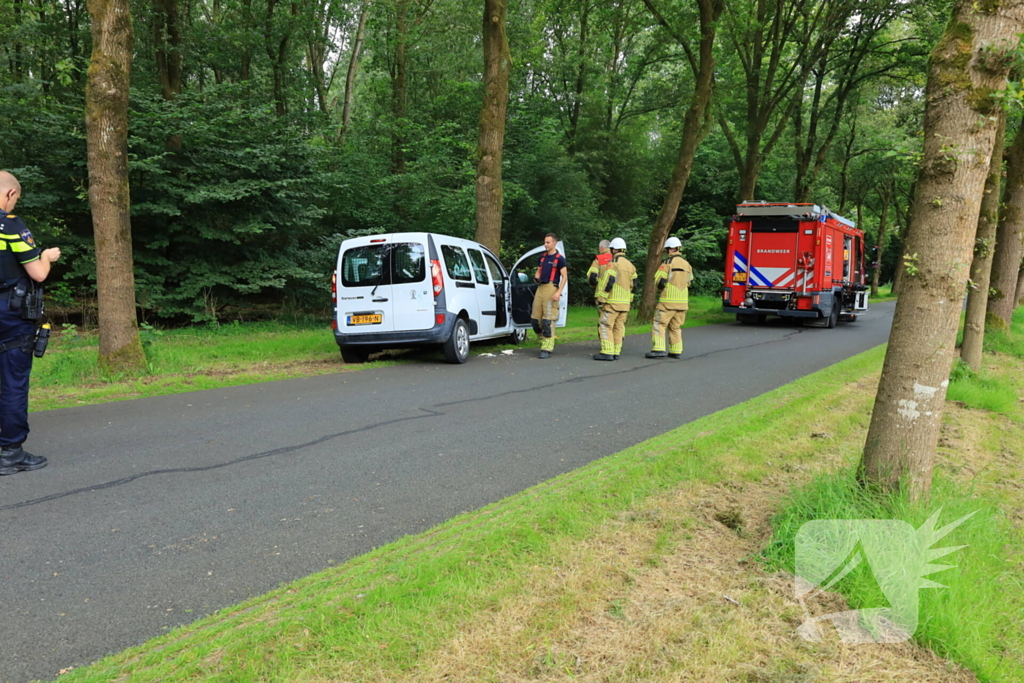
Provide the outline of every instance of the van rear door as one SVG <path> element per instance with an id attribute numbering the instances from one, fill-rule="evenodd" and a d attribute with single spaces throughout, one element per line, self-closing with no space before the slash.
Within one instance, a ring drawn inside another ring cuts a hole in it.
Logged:
<path id="1" fill-rule="evenodd" d="M 416 242 L 403 242 L 393 244 L 389 252 L 391 288 L 391 300 L 395 320 L 394 329 L 398 331 L 410 331 L 431 329 L 435 324 L 434 303 L 426 256 L 426 245 Z"/>
<path id="2" fill-rule="evenodd" d="M 337 278 L 338 292 L 337 323 L 339 331 L 350 334 L 388 332 L 394 331 L 395 327 L 391 296 L 391 290 L 387 256 L 391 246 L 382 239 L 373 243 L 360 241 L 350 245 L 343 245 L 339 258 Z"/>
<path id="3" fill-rule="evenodd" d="M 422 330 L 434 325 L 433 299 L 426 266 L 426 246 L 416 241 L 392 241 L 386 237 L 374 237 L 343 246 L 338 263 L 338 330 L 351 334 Z"/>
<path id="4" fill-rule="evenodd" d="M 515 328 L 527 328 L 531 326 L 532 307 L 534 296 L 539 285 L 533 281 L 539 255 L 545 251 L 544 246 L 539 246 L 524 254 L 515 264 L 510 272 L 510 289 L 511 315 Z M 569 285 L 567 282 L 559 301 L 559 317 L 555 327 L 565 327 L 567 319 L 567 310 L 569 294 Z M 563 242 L 559 241 L 556 246 L 558 253 L 566 255 Z"/>

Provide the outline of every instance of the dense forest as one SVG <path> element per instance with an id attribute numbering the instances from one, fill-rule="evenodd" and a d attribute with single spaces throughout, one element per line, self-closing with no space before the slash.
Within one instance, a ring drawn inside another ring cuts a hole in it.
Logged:
<path id="1" fill-rule="evenodd" d="M 181 322 L 225 318 L 266 305 L 317 311 L 328 306 L 327 281 L 341 238 L 380 231 L 426 230 L 472 238 L 483 75 L 482 4 L 451 0 L 132 0 L 133 41 L 128 146 L 137 302 L 142 319 Z M 719 290 L 725 224 L 738 199 L 814 201 L 856 220 L 868 233 L 880 281 L 891 280 L 898 262 L 920 149 L 927 58 L 949 17 L 949 3 L 893 0 L 733 0 L 713 7 L 713 88 L 694 135 L 699 142 L 681 203 L 669 226 L 697 271 L 697 292 Z M 640 269 L 679 157 L 686 116 L 695 98 L 701 3 L 681 0 L 525 0 L 508 4 L 506 23 L 511 62 L 503 161 L 502 257 L 507 261 L 552 230 L 565 238 L 577 284 L 599 239 L 622 236 Z M 58 303 L 88 302 L 95 297 L 96 265 L 88 195 L 84 94 L 91 51 L 90 18 L 85 0 L 0 0 L 0 88 L 2 92 L 0 166 L 15 173 L 25 188 L 19 210 L 42 244 L 65 250 L 49 292 Z M 587 288 L 576 286 L 574 299 L 582 301 Z"/>

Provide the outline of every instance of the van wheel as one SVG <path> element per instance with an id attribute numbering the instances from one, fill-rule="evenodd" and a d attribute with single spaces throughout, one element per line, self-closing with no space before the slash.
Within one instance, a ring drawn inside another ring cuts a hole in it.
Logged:
<path id="1" fill-rule="evenodd" d="M 341 347 L 341 355 L 345 363 L 350 364 L 360 364 L 365 363 L 371 352 L 371 350 L 355 346 L 349 346 L 345 347 Z"/>
<path id="2" fill-rule="evenodd" d="M 451 335 L 444 345 L 444 352 L 446 361 L 455 364 L 460 364 L 465 363 L 468 358 L 469 352 L 469 331 L 468 326 L 463 319 L 459 318 L 455 322 Z"/>
<path id="3" fill-rule="evenodd" d="M 507 343 L 515 345 L 520 345 L 526 340 L 527 334 L 527 330 L 523 328 L 516 328 L 507 338 Z"/>

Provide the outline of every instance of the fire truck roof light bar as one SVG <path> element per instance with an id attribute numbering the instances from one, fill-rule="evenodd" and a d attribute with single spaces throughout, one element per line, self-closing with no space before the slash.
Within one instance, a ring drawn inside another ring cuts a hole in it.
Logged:
<path id="1" fill-rule="evenodd" d="M 807 216 L 814 221 L 824 214 L 831 217 L 839 222 L 852 228 L 856 227 L 855 222 L 838 215 L 826 207 L 808 203 L 787 203 L 773 204 L 763 201 L 759 202 L 745 202 L 737 206 L 737 215 L 742 216 Z"/>

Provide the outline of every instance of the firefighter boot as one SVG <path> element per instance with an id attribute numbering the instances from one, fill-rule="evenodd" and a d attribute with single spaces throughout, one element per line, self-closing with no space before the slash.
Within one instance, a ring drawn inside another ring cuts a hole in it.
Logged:
<path id="1" fill-rule="evenodd" d="M 12 446 L 4 447 L 0 453 L 0 476 L 12 474 L 22 471 L 32 471 L 46 466 L 47 460 L 45 457 L 33 455 L 23 450 L 20 443 Z"/>
<path id="2" fill-rule="evenodd" d="M 665 358 L 668 354 L 664 351 L 651 351 L 645 354 L 645 358 L 651 359 L 660 358 Z"/>
<path id="3" fill-rule="evenodd" d="M 616 360 L 615 355 L 603 353 L 593 354 L 592 359 L 598 361 L 612 361 Z"/>

